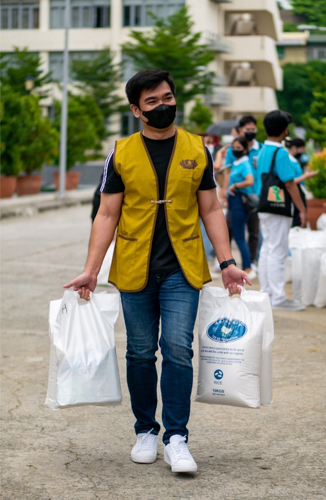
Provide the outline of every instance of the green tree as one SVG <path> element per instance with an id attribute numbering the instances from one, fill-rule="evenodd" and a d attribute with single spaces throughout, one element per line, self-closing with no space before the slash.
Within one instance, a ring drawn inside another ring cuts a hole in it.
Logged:
<path id="1" fill-rule="evenodd" d="M 307 23 L 309 24 L 326 27 L 326 4 L 325 0 L 291 0 L 291 4 L 293 9 L 294 14 L 304 15 Z"/>
<path id="2" fill-rule="evenodd" d="M 22 101 L 18 93 L 13 92 L 12 88 L 7 85 L 1 85 L 1 92 L 0 124 L 1 128 L 1 150 L 0 173 L 1 175 L 12 176 L 16 176 L 20 173 L 22 166 L 21 157 L 21 153 L 19 145 L 21 141 L 24 141 L 27 130 L 26 129 L 26 125 L 27 119 L 25 115 L 26 110 L 24 109 Z"/>
<path id="3" fill-rule="evenodd" d="M 185 6 L 165 20 L 152 15 L 156 23 L 151 31 L 140 31 L 132 30 L 130 35 L 132 40 L 122 45 L 124 55 L 132 61 L 137 71 L 144 69 L 159 68 L 169 71 L 176 84 L 177 94 L 177 101 L 179 108 L 199 95 L 204 95 L 207 87 L 211 84 L 213 75 L 205 69 L 208 63 L 215 58 L 215 53 L 204 44 L 200 43 L 201 33 L 194 33 L 191 19 Z"/>
<path id="4" fill-rule="evenodd" d="M 73 95 L 69 95 L 68 104 L 67 150 L 67 169 L 72 169 L 76 162 L 84 162 L 101 157 L 100 152 L 102 148 L 101 141 L 103 134 L 103 116 L 96 102 L 91 96 Z M 55 116 L 54 125 L 59 132 L 60 129 L 61 103 L 57 101 L 55 104 Z M 59 155 L 54 162 L 59 163 Z"/>
<path id="5" fill-rule="evenodd" d="M 43 86 L 51 82 L 50 73 L 44 74 L 41 68 L 41 60 L 39 54 L 29 52 L 26 47 L 22 49 L 15 47 L 13 53 L 2 53 L 0 56 L 0 79 L 1 85 L 7 85 L 11 87 L 13 91 L 21 95 L 28 95 L 30 92 L 25 89 L 25 81 L 27 77 L 32 77 L 34 80 L 34 88 L 42 98 L 48 94 Z"/>
<path id="6" fill-rule="evenodd" d="M 326 147 L 326 82 L 324 83 L 325 90 L 323 91 L 313 93 L 314 99 L 310 107 L 309 111 L 304 117 L 304 124 L 307 130 L 307 138 L 311 138 L 315 140 L 317 144 L 321 147 Z"/>
<path id="7" fill-rule="evenodd" d="M 195 103 L 190 112 L 188 118 L 187 122 L 184 124 L 185 128 L 191 132 L 196 133 L 200 133 L 205 132 L 208 127 L 213 123 L 213 114 L 207 106 L 203 104 L 200 98 L 196 98 Z"/>
<path id="8" fill-rule="evenodd" d="M 24 141 L 21 141 L 20 148 L 21 153 L 22 169 L 26 174 L 32 174 L 35 170 L 40 170 L 45 163 L 50 163 L 54 160 L 58 153 L 59 137 L 59 133 L 53 126 L 49 118 L 43 115 L 41 107 L 39 103 L 39 97 L 32 94 L 21 98 L 23 107 L 25 112 L 24 114 L 27 119 L 26 125 L 26 133 L 24 137 Z"/>
<path id="9" fill-rule="evenodd" d="M 85 93 L 93 97 L 101 111 L 105 119 L 109 117 L 118 110 L 119 105 L 122 100 L 117 94 L 121 76 L 121 70 L 119 65 L 114 64 L 113 60 L 114 56 L 112 52 L 108 48 L 97 53 L 89 60 L 80 60 L 76 59 L 72 61 L 71 70 L 72 78 L 78 82 L 74 85 L 79 88 Z M 108 135 L 105 130 L 104 138 Z"/>
<path id="10" fill-rule="evenodd" d="M 326 78 L 326 63 L 319 61 L 311 61 L 304 64 L 286 64 L 283 68 L 283 74 L 284 82 L 282 91 L 277 91 L 277 97 L 279 108 L 284 110 L 292 114 L 295 125 L 303 125 L 303 115 L 309 110 L 310 106 L 314 99 L 313 92 L 318 90 L 321 81 Z"/>

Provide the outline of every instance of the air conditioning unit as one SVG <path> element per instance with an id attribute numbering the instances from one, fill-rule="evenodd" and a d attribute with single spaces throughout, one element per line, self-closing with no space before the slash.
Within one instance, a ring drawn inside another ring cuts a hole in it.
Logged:
<path id="1" fill-rule="evenodd" d="M 233 34 L 239 36 L 245 36 L 252 35 L 254 34 L 254 30 L 255 24 L 253 21 L 249 20 L 248 21 L 244 20 L 238 20 L 235 24 Z"/>
<path id="2" fill-rule="evenodd" d="M 234 85 L 239 86 L 243 85 L 246 86 L 250 85 L 253 79 L 254 75 L 254 70 L 251 68 L 237 68 L 235 73 L 234 84 Z"/>

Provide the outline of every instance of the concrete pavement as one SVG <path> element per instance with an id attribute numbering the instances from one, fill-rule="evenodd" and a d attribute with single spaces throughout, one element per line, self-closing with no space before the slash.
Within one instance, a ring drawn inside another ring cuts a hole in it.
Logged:
<path id="1" fill-rule="evenodd" d="M 2 381 L 2 499 L 7 500 L 164 500 L 169 499 L 218 500 L 287 500 L 326 499 L 325 458 L 325 364 L 326 310 L 310 307 L 304 312 L 275 312 L 274 373 L 274 405 L 253 410 L 194 403 L 192 407 L 189 447 L 200 469 L 196 475 L 174 475 L 164 461 L 161 443 L 157 462 L 150 465 L 134 464 L 130 459 L 130 452 L 135 440 L 125 374 L 125 332 L 121 312 L 116 326 L 116 340 L 124 402 L 116 407 L 84 407 L 53 412 L 44 405 L 47 386 L 49 351 L 50 347 L 47 322 L 49 301 L 63 296 L 62 285 L 81 271 L 86 257 L 90 225 L 90 205 L 80 205 L 55 211 L 39 212 L 30 217 L 7 218 L 1 222 L 1 310 L 2 348 L 1 359 Z M 196 338 L 194 363 L 196 380 L 198 355 Z M 221 282 L 217 278 L 213 283 L 218 287 Z"/>

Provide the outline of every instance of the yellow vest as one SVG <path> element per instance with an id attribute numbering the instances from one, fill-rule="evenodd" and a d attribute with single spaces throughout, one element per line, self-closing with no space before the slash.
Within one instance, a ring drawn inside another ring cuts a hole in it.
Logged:
<path id="1" fill-rule="evenodd" d="M 117 239 L 109 279 L 120 291 L 137 292 L 145 288 L 148 278 L 151 250 L 159 203 L 159 189 L 157 175 L 141 133 L 137 133 L 125 139 L 117 141 L 114 156 L 114 168 L 121 177 L 125 187 L 122 209 L 117 231 Z M 207 165 L 206 149 L 203 144 L 202 138 L 179 129 L 176 133 L 174 145 L 166 177 L 165 194 L 163 200 L 168 233 L 175 253 L 185 277 L 191 286 L 200 290 L 204 283 L 211 281 L 204 250 L 199 220 L 197 192 Z"/>

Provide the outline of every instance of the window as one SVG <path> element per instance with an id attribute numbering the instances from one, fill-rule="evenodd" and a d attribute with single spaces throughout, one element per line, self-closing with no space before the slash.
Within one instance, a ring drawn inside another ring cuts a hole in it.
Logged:
<path id="1" fill-rule="evenodd" d="M 71 0 L 71 16 L 70 20 L 71 28 L 105 28 L 110 26 L 110 6 L 111 0 Z M 50 29 L 60 29 L 64 28 L 65 6 L 65 0 L 50 0 Z"/>
<path id="2" fill-rule="evenodd" d="M 123 0 L 123 26 L 152 26 L 155 22 L 153 18 L 147 12 L 151 12 L 160 18 L 164 18 L 176 12 L 185 5 L 185 1 L 183 0 Z"/>
<path id="3" fill-rule="evenodd" d="M 142 130 L 142 124 L 141 120 L 134 117 L 133 113 L 130 111 L 121 114 L 121 134 L 124 138 L 125 137 Z"/>
<path id="4" fill-rule="evenodd" d="M 11 2 L 8 0 L 2 3 L 1 8 L 1 29 L 37 29 L 39 26 L 39 4 L 37 0 L 24 1 L 18 2 L 20 1 Z"/>
<path id="5" fill-rule="evenodd" d="M 63 77 L 63 52 L 49 52 L 49 70 L 52 74 L 51 76 L 54 81 L 62 81 Z M 94 52 L 70 52 L 69 55 L 70 61 L 75 59 L 88 60 L 93 56 Z"/>

